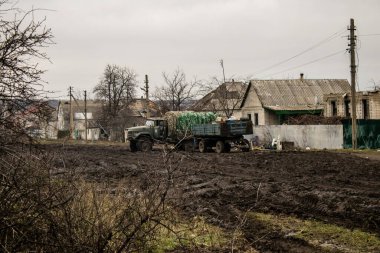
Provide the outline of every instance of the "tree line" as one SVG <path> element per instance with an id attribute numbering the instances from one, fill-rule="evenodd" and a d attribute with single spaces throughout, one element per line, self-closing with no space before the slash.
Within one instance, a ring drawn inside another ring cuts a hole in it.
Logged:
<path id="1" fill-rule="evenodd" d="M 104 111 L 111 117 L 116 117 L 120 112 L 131 104 L 136 97 L 136 91 L 138 87 L 137 73 L 131 68 L 107 64 L 99 82 L 93 90 L 96 98 L 104 102 Z M 163 72 L 162 75 L 164 84 L 157 87 L 153 91 L 150 91 L 150 95 L 157 104 L 159 106 L 160 112 L 164 113 L 168 111 L 179 111 L 185 109 L 188 102 L 196 98 L 201 94 L 200 89 L 203 83 L 195 78 L 192 80 L 188 80 L 184 71 L 178 68 L 171 73 Z"/>
<path id="2" fill-rule="evenodd" d="M 46 98 L 46 92 L 44 88 L 45 81 L 41 78 L 45 71 L 35 64 L 36 60 L 50 60 L 44 49 L 54 43 L 51 29 L 46 26 L 46 19 L 36 20 L 33 14 L 34 10 L 23 12 L 6 0 L 0 0 L 0 100 L 0 134 L 8 138 L 1 138 L 0 142 L 6 142 L 10 139 L 30 138 L 25 131 L 26 121 L 20 120 L 18 113 L 27 109 L 33 103 L 33 115 L 36 121 L 49 117 L 47 106 L 43 102 Z M 163 114 L 168 111 L 178 111 L 186 109 L 191 102 L 221 86 L 218 91 L 213 93 L 218 105 L 208 109 L 221 112 L 227 117 L 231 117 L 231 110 L 219 107 L 232 107 L 225 101 L 229 96 L 228 88 L 222 86 L 223 82 L 215 77 L 208 81 L 199 80 L 195 77 L 189 79 L 183 70 L 178 67 L 172 72 L 162 72 L 162 84 L 149 92 L 151 100 L 158 106 L 159 112 Z M 107 64 L 105 68 L 93 90 L 94 95 L 102 104 L 102 112 L 99 120 L 105 126 L 109 128 L 119 127 L 122 131 L 131 109 L 130 105 L 135 100 L 138 87 L 137 73 L 129 67 Z M 7 20 L 12 14 L 16 14 L 15 18 Z M 7 137 L 15 134 L 14 138 Z"/>

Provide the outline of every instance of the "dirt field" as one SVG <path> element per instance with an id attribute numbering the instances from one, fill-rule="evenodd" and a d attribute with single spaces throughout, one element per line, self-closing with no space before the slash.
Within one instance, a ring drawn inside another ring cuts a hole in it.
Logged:
<path id="1" fill-rule="evenodd" d="M 292 152 L 259 151 L 246 153 L 232 152 L 227 154 L 205 153 L 190 153 L 180 152 L 175 154 L 171 165 L 176 168 L 174 182 L 176 196 L 181 196 L 180 210 L 187 216 L 205 216 L 210 223 L 232 230 L 240 225 L 245 233 L 245 237 L 254 248 L 266 252 L 319 252 L 319 250 L 301 241 L 285 237 L 279 233 L 269 231 L 257 224 L 250 222 L 242 223 L 241 218 L 245 211 L 251 211 L 275 214 L 285 214 L 304 219 L 312 219 L 353 229 L 357 228 L 380 235 L 380 161 L 356 156 L 347 153 L 327 152 Z M 132 153 L 127 146 L 69 145 L 62 146 L 54 145 L 43 145 L 46 150 L 58 150 L 65 159 L 56 161 L 57 172 L 69 166 L 75 167 L 87 180 L 112 184 L 122 179 L 128 179 L 143 186 L 147 182 L 147 177 L 160 179 L 165 168 L 161 166 L 163 159 L 163 151 L 157 148 L 151 153 Z M 151 173 L 161 171 L 162 173 Z"/>

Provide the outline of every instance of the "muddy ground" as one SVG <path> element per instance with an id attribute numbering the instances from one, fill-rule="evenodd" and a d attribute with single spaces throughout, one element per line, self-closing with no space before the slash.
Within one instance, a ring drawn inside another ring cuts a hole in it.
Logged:
<path id="1" fill-rule="evenodd" d="M 319 252 L 319 250 L 301 241 L 286 238 L 281 235 L 260 228 L 260 224 L 242 223 L 242 214 L 248 210 L 270 213 L 291 215 L 301 218 L 310 218 L 350 228 L 358 228 L 380 235 L 380 161 L 356 156 L 347 153 L 307 151 L 309 152 L 299 152 L 255 151 L 257 152 L 234 152 L 222 154 L 210 153 L 191 153 L 179 152 L 173 155 L 171 165 L 175 170 L 175 176 L 173 180 L 176 195 L 181 197 L 180 211 L 189 216 L 205 216 L 209 222 L 231 230 L 241 225 L 249 243 L 255 248 L 264 252 Z M 55 164 L 58 171 L 70 167 L 76 167 L 78 172 L 91 181 L 115 183 L 122 179 L 128 179 L 143 186 L 156 178 L 161 181 L 166 169 L 162 166 L 164 159 L 162 149 L 158 148 L 149 153 L 130 152 L 128 146 L 68 145 L 44 145 L 46 150 L 60 150 L 59 154 L 65 159 L 57 159 Z M 163 173 L 152 173 L 152 171 L 160 171 Z"/>

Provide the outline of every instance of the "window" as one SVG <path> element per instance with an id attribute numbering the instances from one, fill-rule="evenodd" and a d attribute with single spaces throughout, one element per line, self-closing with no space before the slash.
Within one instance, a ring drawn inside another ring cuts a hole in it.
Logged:
<path id="1" fill-rule="evenodd" d="M 369 111 L 368 100 L 366 99 L 362 99 L 362 107 L 363 119 L 368 119 L 369 117 Z"/>
<path id="2" fill-rule="evenodd" d="M 333 117 L 337 116 L 337 106 L 336 101 L 331 101 L 331 116 Z"/>
<path id="3" fill-rule="evenodd" d="M 259 117 L 258 113 L 255 113 L 254 116 L 254 123 L 255 125 L 259 125 Z"/>
<path id="4" fill-rule="evenodd" d="M 85 118 L 85 113 L 83 112 L 75 112 L 74 115 L 74 119 L 77 120 L 84 120 Z M 93 117 L 92 112 L 87 112 L 86 115 L 87 115 L 87 119 L 93 119 Z"/>
<path id="5" fill-rule="evenodd" d="M 351 105 L 350 104 L 350 100 L 345 99 L 347 100 L 344 101 L 345 109 L 345 116 L 347 117 L 351 117 L 350 109 Z"/>
<path id="6" fill-rule="evenodd" d="M 249 120 L 252 120 L 251 114 L 247 114 Z"/>
<path id="7" fill-rule="evenodd" d="M 155 123 L 153 120 L 147 120 L 145 124 L 145 125 L 150 127 L 154 127 Z"/>

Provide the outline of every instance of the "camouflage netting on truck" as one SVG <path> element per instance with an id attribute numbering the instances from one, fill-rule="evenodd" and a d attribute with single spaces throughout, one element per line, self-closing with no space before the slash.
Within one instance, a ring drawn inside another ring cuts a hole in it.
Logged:
<path id="1" fill-rule="evenodd" d="M 178 134 L 181 138 L 186 135 L 190 135 L 192 126 L 198 124 L 205 124 L 210 123 L 216 120 L 217 116 L 214 112 L 203 112 L 181 111 L 172 111 L 174 112 L 169 112 L 164 115 L 167 120 L 168 124 L 168 134 L 171 138 L 178 137 Z"/>

